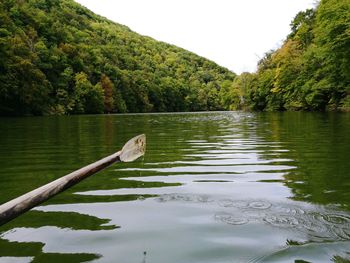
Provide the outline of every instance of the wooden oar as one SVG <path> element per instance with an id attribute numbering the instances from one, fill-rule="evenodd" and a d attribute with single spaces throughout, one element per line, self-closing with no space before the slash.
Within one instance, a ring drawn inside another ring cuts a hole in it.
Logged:
<path id="1" fill-rule="evenodd" d="M 135 160 L 145 154 L 146 136 L 143 134 L 133 138 L 127 142 L 121 150 L 96 162 L 86 166 L 43 186 L 1 205 L 0 208 L 0 226 L 6 223 L 39 204 L 47 200 L 51 197 L 67 189 L 93 174 L 107 167 L 116 162 L 130 162 Z"/>

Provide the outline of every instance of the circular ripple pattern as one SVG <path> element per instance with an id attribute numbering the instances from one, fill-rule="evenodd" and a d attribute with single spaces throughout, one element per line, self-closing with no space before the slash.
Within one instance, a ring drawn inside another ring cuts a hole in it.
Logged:
<path id="1" fill-rule="evenodd" d="M 245 201 L 237 200 L 232 202 L 232 207 L 241 208 L 241 209 L 246 208 L 249 206 L 249 203 Z"/>
<path id="2" fill-rule="evenodd" d="M 302 215 L 306 213 L 304 210 L 299 207 L 297 207 L 290 205 L 275 205 L 272 209 L 277 213 L 285 214 L 296 215 Z"/>
<path id="3" fill-rule="evenodd" d="M 259 209 L 267 209 L 271 207 L 271 203 L 264 201 L 252 201 L 254 202 L 250 202 L 248 206 L 250 207 L 248 208 Z"/>
<path id="4" fill-rule="evenodd" d="M 167 202 L 171 201 L 186 202 L 207 203 L 215 201 L 215 203 L 210 203 L 225 209 L 225 212 L 215 213 L 215 219 L 223 223 L 231 225 L 242 225 L 253 222 L 259 223 L 263 222 L 275 227 L 288 229 L 289 228 L 306 235 L 310 241 L 318 242 L 339 240 L 344 241 L 350 240 L 350 216 L 344 212 L 338 211 L 331 209 L 326 209 L 319 211 L 288 203 L 281 203 L 273 204 L 265 200 L 252 200 L 248 201 L 242 200 L 236 200 L 229 198 L 216 200 L 207 195 L 185 194 L 174 194 L 161 195 L 156 199 L 160 202 Z"/>
<path id="5" fill-rule="evenodd" d="M 270 203 L 266 201 L 253 201 L 249 202 L 241 200 L 223 199 L 222 199 L 218 201 L 218 204 L 223 207 L 232 207 L 244 209 L 244 208 L 259 209 L 267 209 L 271 207 L 271 203 Z"/>
<path id="6" fill-rule="evenodd" d="M 276 215 L 271 216 L 267 216 L 262 220 L 274 226 L 282 228 L 286 228 L 295 227 L 299 225 L 299 220 L 296 218 L 291 216 L 285 215 Z"/>
<path id="7" fill-rule="evenodd" d="M 239 217 L 235 215 L 228 213 L 219 213 L 215 215 L 215 219 L 227 224 L 234 225 L 243 225 L 248 223 L 249 222 L 248 218 L 245 218 Z"/>
<path id="8" fill-rule="evenodd" d="M 334 225 L 335 226 L 331 226 L 331 231 L 335 237 L 336 237 L 341 240 L 350 240 L 350 228 L 348 227 L 349 228 L 342 227 L 338 227 Z"/>
<path id="9" fill-rule="evenodd" d="M 307 216 L 306 217 L 300 218 L 299 221 L 300 224 L 299 227 L 301 230 L 306 230 L 311 233 L 315 233 L 319 236 L 326 235 L 323 233 L 327 233 L 329 232 L 329 228 L 324 224 L 323 224 L 320 222 L 313 219 L 313 217 Z"/>
<path id="10" fill-rule="evenodd" d="M 342 214 L 326 214 L 322 215 L 323 222 L 324 221 L 330 224 L 339 224 L 343 225 L 346 224 L 350 224 L 350 217 Z"/>
<path id="11" fill-rule="evenodd" d="M 249 207 L 249 203 L 245 201 L 238 200 L 226 199 L 222 199 L 218 201 L 219 206 L 224 207 L 230 207 L 239 208 L 244 209 L 242 208 L 247 208 Z"/>
<path id="12" fill-rule="evenodd" d="M 218 201 L 219 206 L 224 207 L 233 207 L 233 200 L 229 199 L 223 199 Z"/>

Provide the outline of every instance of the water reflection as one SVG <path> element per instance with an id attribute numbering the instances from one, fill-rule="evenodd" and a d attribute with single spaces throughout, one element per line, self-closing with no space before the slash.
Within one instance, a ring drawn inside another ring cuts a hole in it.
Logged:
<path id="1" fill-rule="evenodd" d="M 350 187 L 350 161 L 349 157 L 350 147 L 350 134 L 349 130 L 350 114 L 343 114 L 329 113 L 325 114 L 315 113 L 302 113 L 288 113 L 264 114 L 258 115 L 258 123 L 257 134 L 261 134 L 268 140 L 277 140 L 289 150 L 288 156 L 294 159 L 298 169 L 290 172 L 286 176 L 286 185 L 293 190 L 293 199 L 322 204 L 337 204 L 341 205 L 346 209 L 350 209 L 350 193 L 348 190 Z"/>
<path id="2" fill-rule="evenodd" d="M 147 153 L 143 161 L 119 165 L 107 170 L 48 202 L 2 229 L 0 243 L 8 249 L 0 250 L 0 256 L 32 257 L 36 262 L 44 262 L 52 256 L 58 261 L 69 257 L 72 262 L 91 260 L 98 262 L 177 262 L 291 262 L 298 260 L 328 262 L 347 257 L 350 250 L 350 215 L 348 208 L 350 199 L 348 194 L 350 165 L 348 161 L 350 124 L 348 115 L 326 115 L 293 113 L 277 114 L 223 113 L 87 116 L 52 119 L 35 119 L 33 127 L 19 121 L 15 125 L 29 130 L 20 143 L 16 142 L 15 136 L 0 129 L 0 134 L 6 134 L 4 143 L 16 143 L 14 149 L 6 148 L 15 156 L 24 153 L 25 167 L 17 163 L 18 171 L 4 161 L 5 172 L 0 173 L 0 183 L 4 182 L 9 188 L 1 198 L 6 201 L 14 194 L 9 190 L 21 191 L 11 178 L 17 178 L 32 187 L 116 150 L 127 139 L 138 133 L 146 133 L 148 137 Z M 45 132 L 37 132 L 42 125 Z M 36 144 L 44 139 L 45 143 Z"/>
<path id="3" fill-rule="evenodd" d="M 350 215 L 335 208 L 331 209 L 322 207 L 302 206 L 302 204 L 284 203 L 273 203 L 263 200 L 234 200 L 229 198 L 217 200 L 213 197 L 205 195 L 177 194 L 165 194 L 155 199 L 161 202 L 169 202 L 176 201 L 180 202 L 215 203 L 212 210 L 218 210 L 219 207 L 226 208 L 214 214 L 216 220 L 232 225 L 238 225 L 252 223 L 265 223 L 275 227 L 292 229 L 301 233 L 308 237 L 308 242 L 337 241 L 343 241 L 350 240 Z"/>

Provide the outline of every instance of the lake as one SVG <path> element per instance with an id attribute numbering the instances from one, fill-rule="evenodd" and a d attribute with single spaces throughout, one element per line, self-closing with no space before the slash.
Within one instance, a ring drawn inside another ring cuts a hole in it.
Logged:
<path id="1" fill-rule="evenodd" d="M 1 187 L 0 204 L 119 150 L 133 136 L 143 133 L 147 135 L 147 155 L 132 163 L 116 164 L 80 183 L 0 228 L 0 262 L 103 262 L 141 263 L 269 262 L 342 262 L 350 256 L 350 114 L 332 113 L 305 113 L 297 112 L 275 113 L 212 112 L 208 113 L 144 114 L 11 118 L 0 118 L 0 183 Z"/>

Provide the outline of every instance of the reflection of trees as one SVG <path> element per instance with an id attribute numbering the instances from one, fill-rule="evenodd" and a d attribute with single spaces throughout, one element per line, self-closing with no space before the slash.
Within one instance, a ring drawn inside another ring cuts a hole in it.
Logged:
<path id="1" fill-rule="evenodd" d="M 187 141 L 194 139 L 209 140 L 212 134 L 217 135 L 218 122 L 203 122 L 203 115 L 136 115 L 80 116 L 47 118 L 7 119 L 2 122 L 3 127 L 0 131 L 1 142 L 0 155 L 0 164 L 3 168 L 0 172 L 0 183 L 2 187 L 2 193 L 0 197 L 0 204 L 49 182 L 87 164 L 118 150 L 130 138 L 141 133 L 146 133 L 148 142 L 144 164 L 140 161 L 134 163 L 122 164 L 105 170 L 57 196 L 44 204 L 66 204 L 129 201 L 138 199 L 139 195 L 93 196 L 72 194 L 79 191 L 116 189 L 121 188 L 147 188 L 180 185 L 161 182 L 143 182 L 131 180 L 119 180 L 124 177 L 133 177 L 140 176 L 140 171 L 131 170 L 125 171 L 115 169 L 120 168 L 137 168 L 148 163 L 170 163 L 184 159 L 185 149 L 189 148 Z M 30 228 L 35 229 L 46 226 L 53 226 L 65 229 L 80 230 L 112 230 L 117 227 L 113 225 L 105 225 L 110 220 L 71 212 L 53 212 L 31 211 L 0 228 L 0 233 L 17 228 Z M 63 254 L 43 253 L 42 248 L 45 244 L 33 242 L 27 243 L 8 241 L 0 238 L 0 256 L 29 256 L 34 257 L 34 262 L 78 262 L 96 259 L 99 255 L 89 254 Z M 143 176 L 151 176 L 156 174 L 150 171 L 142 171 Z"/>
<path id="2" fill-rule="evenodd" d="M 71 212 L 45 212 L 32 210 L 1 227 L 2 232 L 18 227 L 37 228 L 45 226 L 56 226 L 62 228 L 68 228 L 76 230 L 80 230 L 84 229 L 93 231 L 100 230 L 106 230 L 119 228 L 114 225 L 104 225 L 109 223 L 110 219 L 101 219 L 93 216 Z"/>
<path id="3" fill-rule="evenodd" d="M 81 229 L 94 231 L 101 230 L 110 230 L 118 228 L 116 225 L 103 225 L 110 221 L 107 219 L 102 219 L 92 216 L 71 212 L 51 212 L 31 211 L 17 218 L 11 222 L 1 227 L 1 232 L 5 232 L 12 229 L 19 227 L 34 228 L 38 228 L 46 226 L 56 226 L 62 228 L 67 228 L 77 230 Z M 78 262 L 87 261 L 99 258 L 99 255 L 82 253 L 74 254 L 46 253 L 43 252 L 44 243 L 34 242 L 11 242 L 0 238 L 0 256 L 21 257 L 34 257 L 33 262 Z"/>
<path id="4" fill-rule="evenodd" d="M 3 168 L 0 172 L 0 183 L 2 187 L 0 202 L 4 202 L 18 195 L 33 189 L 82 166 L 118 150 L 130 138 L 141 133 L 147 133 L 147 151 L 144 159 L 134 163 L 116 165 L 88 179 L 49 201 L 50 204 L 102 203 L 135 200 L 141 196 L 136 195 L 94 196 L 72 194 L 75 192 L 124 188 L 142 188 L 161 187 L 179 185 L 160 182 L 143 182 L 129 179 L 125 177 L 152 176 L 159 175 L 166 176 L 171 174 L 152 171 L 154 167 L 160 168 L 174 167 L 188 162 L 203 160 L 203 146 L 208 150 L 220 151 L 224 149 L 229 150 L 237 144 L 238 148 L 259 150 L 258 155 L 267 160 L 274 159 L 292 159 L 297 167 L 285 176 L 285 184 L 292 190 L 294 199 L 322 203 L 331 203 L 350 204 L 350 198 L 348 194 L 349 179 L 347 174 L 349 170 L 348 155 L 350 144 L 348 132 L 349 115 L 294 113 L 261 113 L 252 118 L 245 114 L 226 113 L 218 114 L 205 113 L 199 114 L 188 114 L 82 116 L 48 118 L 12 119 L 4 120 L 1 125 L 11 127 L 11 132 L 0 129 L 1 144 L 5 145 L 0 150 L 0 164 Z M 32 211 L 0 228 L 0 232 L 23 227 L 34 229 L 46 226 L 54 226 L 64 229 L 69 228 L 74 230 L 117 231 L 115 225 L 105 225 L 110 220 L 69 212 L 50 212 Z M 92 254 L 54 254 L 42 252 L 43 243 L 26 243 L 10 242 L 0 239 L 0 256 L 35 256 L 34 262 L 48 262 L 61 261 L 75 262 L 94 259 L 99 256 Z"/>
<path id="5" fill-rule="evenodd" d="M 289 150 L 289 152 L 281 153 L 283 157 L 295 160 L 296 169 L 288 173 L 285 177 L 285 184 L 292 190 L 294 199 L 324 204 L 332 203 L 350 206 L 350 196 L 349 192 L 350 184 L 350 164 L 349 160 L 350 144 L 350 116 L 346 114 L 328 113 L 323 114 L 317 113 L 309 113 L 292 112 L 288 113 L 280 113 L 262 114 L 258 115 L 259 121 L 258 133 L 265 137 L 267 141 L 279 141 L 285 149 Z"/>
<path id="6" fill-rule="evenodd" d="M 87 164 L 97 160 L 116 151 L 129 139 L 138 133 L 144 132 L 147 123 L 142 116 L 138 125 L 124 128 L 124 123 L 134 117 L 104 116 L 76 116 L 72 117 L 13 119 L 3 119 L 0 131 L 1 142 L 0 153 L 0 164 L 2 168 L 0 172 L 0 183 L 2 187 L 2 193 L 0 197 L 0 204 L 24 193 L 34 189 Z M 71 212 L 52 212 L 30 211 L 0 228 L 0 234 L 15 228 L 38 228 L 46 226 L 55 226 L 61 228 L 67 228 L 75 230 L 89 230 L 96 231 L 117 229 L 116 225 L 104 225 L 110 220 Z M 133 181 L 119 180 L 119 175 L 112 167 L 89 179 L 47 202 L 53 204 L 110 202 L 136 200 L 139 196 L 135 195 L 111 196 L 86 196 L 71 194 L 77 191 L 107 189 L 161 186 L 168 185 L 163 183 L 144 183 Z M 28 243 L 16 242 L 10 242 L 0 238 L 0 256 L 31 256 L 35 257 L 33 262 L 78 262 L 96 259 L 99 255 L 89 254 L 61 254 L 43 253 L 42 248 L 45 244 L 32 242 Z"/>
<path id="7" fill-rule="evenodd" d="M 34 257 L 33 261 L 30 261 L 35 263 L 42 262 L 58 262 L 56 263 L 63 262 L 82 262 L 89 261 L 100 258 L 100 255 L 90 254 L 85 253 L 73 254 L 48 253 L 43 253 L 43 248 L 44 244 L 37 242 L 24 243 L 14 242 L 10 242 L 6 240 L 0 239 L 0 255 L 8 257 Z"/>

